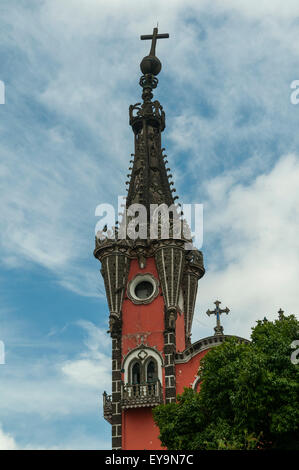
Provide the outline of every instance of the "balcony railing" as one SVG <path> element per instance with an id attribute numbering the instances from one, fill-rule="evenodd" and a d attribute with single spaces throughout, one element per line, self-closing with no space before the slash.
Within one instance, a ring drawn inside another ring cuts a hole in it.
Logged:
<path id="1" fill-rule="evenodd" d="M 104 419 L 106 419 L 111 425 L 112 423 L 112 395 L 108 395 L 105 391 L 103 394 L 103 411 Z"/>
<path id="2" fill-rule="evenodd" d="M 158 405 L 163 403 L 163 393 L 161 384 L 159 380 L 158 381 L 149 383 L 133 384 L 122 384 L 121 403 L 123 409 L 132 408 L 145 407 L 149 407 Z"/>

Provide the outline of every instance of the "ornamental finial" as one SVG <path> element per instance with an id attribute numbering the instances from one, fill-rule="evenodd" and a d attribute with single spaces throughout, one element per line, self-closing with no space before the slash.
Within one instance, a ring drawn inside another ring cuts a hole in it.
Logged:
<path id="1" fill-rule="evenodd" d="M 162 34 L 158 34 L 158 27 L 153 29 L 153 35 L 141 35 L 140 38 L 142 40 L 152 40 L 151 47 L 149 55 L 144 57 L 141 62 L 140 67 L 143 74 L 145 75 L 147 74 L 158 75 L 161 70 L 162 66 L 160 60 L 155 56 L 156 50 L 156 45 L 157 39 L 169 38 L 169 34 L 167 33 Z"/>
<path id="2" fill-rule="evenodd" d="M 215 333 L 214 334 L 215 336 L 219 335 L 223 335 L 223 327 L 220 322 L 220 316 L 223 312 L 224 313 L 228 314 L 230 311 L 227 306 L 225 309 L 220 309 L 219 306 L 221 303 L 221 302 L 217 300 L 213 303 L 217 306 L 216 307 L 213 311 L 209 310 L 206 312 L 209 317 L 211 314 L 215 314 L 216 316 L 216 326 L 214 329 Z"/>
<path id="3" fill-rule="evenodd" d="M 145 103 L 150 103 L 153 97 L 152 90 L 156 88 L 159 80 L 155 77 L 161 72 L 162 65 L 160 61 L 156 56 L 156 47 L 157 39 L 168 38 L 170 34 L 166 33 L 162 34 L 158 34 L 158 27 L 153 29 L 153 35 L 141 35 L 140 38 L 142 40 L 152 40 L 151 47 L 149 55 L 145 56 L 142 60 L 140 64 L 141 71 L 143 74 L 139 81 L 140 85 L 143 89 L 142 97 Z"/>

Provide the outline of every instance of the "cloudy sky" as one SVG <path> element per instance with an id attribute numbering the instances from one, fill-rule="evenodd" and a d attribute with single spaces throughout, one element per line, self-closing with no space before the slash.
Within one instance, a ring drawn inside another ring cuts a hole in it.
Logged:
<path id="1" fill-rule="evenodd" d="M 298 313 L 299 229 L 299 106 L 291 103 L 291 83 L 299 78 L 299 4 L 297 0 L 217 0 L 213 2 L 201 0 L 110 0 L 2 0 L 0 6 L 0 79 L 5 85 L 5 104 L 0 106 L 0 225 L 0 340 L 6 344 L 6 364 L 0 366 L 0 449 L 108 449 L 110 445 L 110 426 L 102 418 L 101 395 L 104 390 L 110 391 L 110 339 L 106 333 L 108 315 L 99 263 L 93 258 L 95 209 L 99 203 L 117 203 L 117 195 L 124 194 L 133 139 L 128 123 L 128 106 L 140 101 L 139 62 L 149 49 L 149 43 L 139 41 L 140 34 L 150 34 L 158 21 L 160 32 L 168 32 L 171 39 L 158 41 L 157 53 L 163 65 L 155 95 L 163 104 L 167 120 L 163 139 L 181 203 L 204 203 L 204 253 L 206 276 L 201 280 L 193 330 L 193 341 L 212 334 L 215 320 L 204 313 L 218 297 L 232 311 L 223 321 L 225 333 L 248 337 L 256 320 L 265 317 L 275 319 L 280 306 L 288 313 Z"/>

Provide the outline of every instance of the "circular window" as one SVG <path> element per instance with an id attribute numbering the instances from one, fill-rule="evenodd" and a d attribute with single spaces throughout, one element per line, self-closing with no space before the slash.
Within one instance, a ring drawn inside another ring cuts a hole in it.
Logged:
<path id="1" fill-rule="evenodd" d="M 130 299 L 133 303 L 140 304 L 144 304 L 149 303 L 157 296 L 159 292 L 159 287 L 158 289 L 159 284 L 157 280 L 152 274 L 148 273 L 146 274 L 138 274 L 130 281 L 128 285 L 127 294 Z"/>
<path id="2" fill-rule="evenodd" d="M 136 297 L 142 300 L 147 299 L 152 295 L 154 288 L 154 287 L 151 282 L 147 281 L 142 281 L 138 283 L 135 288 L 135 293 Z"/>

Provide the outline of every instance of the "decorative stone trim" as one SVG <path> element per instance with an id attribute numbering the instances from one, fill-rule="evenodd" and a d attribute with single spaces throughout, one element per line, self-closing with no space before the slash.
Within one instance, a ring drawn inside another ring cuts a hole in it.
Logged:
<path id="1" fill-rule="evenodd" d="M 201 381 L 201 380 L 200 376 L 197 376 L 192 384 L 192 389 L 196 391 L 197 387 Z"/>
<path id="2" fill-rule="evenodd" d="M 165 403 L 171 403 L 176 401 L 176 388 L 175 365 L 176 340 L 175 325 L 176 311 L 168 311 L 165 308 L 164 318 L 165 322 L 164 339 L 164 349 L 165 361 L 167 361 L 165 367 Z"/>
<path id="3" fill-rule="evenodd" d="M 199 353 L 212 347 L 217 346 L 222 343 L 228 338 L 237 338 L 240 343 L 250 343 L 250 341 L 244 338 L 233 335 L 221 335 L 217 336 L 213 336 L 204 338 L 196 342 L 182 352 L 175 354 L 175 364 L 185 363 L 195 356 Z"/>
<path id="4" fill-rule="evenodd" d="M 152 302 L 159 294 L 159 283 L 158 279 L 154 277 L 151 273 L 145 273 L 143 274 L 137 274 L 133 279 L 129 281 L 127 289 L 127 295 L 130 300 L 135 304 L 148 304 Z M 149 297 L 145 299 L 141 299 L 136 296 L 135 291 L 137 285 L 144 281 L 149 282 L 153 288 L 153 292 Z"/>
<path id="5" fill-rule="evenodd" d="M 134 408 L 149 407 L 153 407 L 163 403 L 163 396 L 161 383 L 158 379 L 156 382 L 152 383 L 130 384 L 122 385 L 122 397 L 121 404 L 123 409 Z"/>
<path id="6" fill-rule="evenodd" d="M 122 363 L 122 370 L 124 370 L 124 382 L 127 383 L 129 382 L 129 368 L 133 361 L 138 360 L 142 362 L 147 361 L 152 358 L 156 361 L 157 365 L 158 379 L 162 384 L 162 367 L 164 367 L 164 363 L 162 355 L 158 351 L 153 348 L 143 345 L 142 345 L 132 350 L 127 354 Z M 140 356 L 143 351 L 147 354 L 143 358 L 143 360 Z"/>
<path id="7" fill-rule="evenodd" d="M 112 414 L 111 418 L 112 430 L 112 449 L 116 450 L 121 448 L 122 424 L 122 416 L 120 411 L 121 391 L 121 337 L 119 336 L 112 339 L 112 395 L 111 399 L 112 405 Z"/>
<path id="8" fill-rule="evenodd" d="M 103 415 L 105 420 L 112 424 L 112 395 L 107 395 L 107 393 L 105 391 L 103 394 Z"/>
<path id="9" fill-rule="evenodd" d="M 170 312 L 170 310 L 177 311 L 181 284 L 185 258 L 184 255 L 184 246 L 181 245 L 181 241 L 171 240 L 161 244 L 161 247 L 155 252 L 155 259 L 163 294 L 165 304 L 167 312 Z M 170 325 L 166 325 L 167 330 Z"/>

